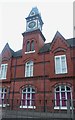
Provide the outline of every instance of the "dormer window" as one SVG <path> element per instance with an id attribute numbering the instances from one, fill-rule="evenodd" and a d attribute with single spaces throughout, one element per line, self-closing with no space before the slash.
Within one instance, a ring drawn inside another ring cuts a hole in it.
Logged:
<path id="1" fill-rule="evenodd" d="M 31 42 L 29 40 L 26 45 L 26 50 L 25 54 L 34 53 L 35 52 L 34 41 L 33 39 Z"/>

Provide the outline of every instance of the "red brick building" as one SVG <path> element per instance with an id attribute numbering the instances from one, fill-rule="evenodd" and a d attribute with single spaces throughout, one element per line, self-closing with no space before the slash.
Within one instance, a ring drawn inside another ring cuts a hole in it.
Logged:
<path id="1" fill-rule="evenodd" d="M 75 60 L 75 38 L 67 39 L 67 40 L 57 31 L 52 42 L 48 43 L 45 43 L 46 39 L 42 33 L 42 29 L 43 23 L 41 16 L 37 8 L 32 8 L 31 12 L 30 13 L 26 19 L 26 31 L 22 34 L 23 36 L 23 42 L 22 49 L 16 52 L 15 52 L 9 47 L 8 42 L 5 46 L 2 52 L 2 60 L 0 70 L 0 106 L 5 107 L 6 107 L 6 104 L 10 106 L 12 109 L 16 106 L 18 106 L 20 110 L 21 108 L 25 109 L 30 108 L 28 109 L 33 109 L 33 108 L 37 110 L 40 105 L 41 107 L 42 105 L 41 110 L 45 110 L 48 106 L 48 110 L 52 108 L 55 110 L 58 109 L 64 110 L 67 109 L 67 100 L 70 100 L 70 105 L 71 107 L 71 102 L 75 97 L 75 76 L 74 72 Z"/>

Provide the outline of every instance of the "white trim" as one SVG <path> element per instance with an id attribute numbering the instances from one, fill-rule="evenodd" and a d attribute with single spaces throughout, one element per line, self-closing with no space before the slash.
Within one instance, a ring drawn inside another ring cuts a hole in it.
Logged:
<path id="1" fill-rule="evenodd" d="M 21 104 L 20 108 L 26 108 L 35 109 L 37 107 L 35 106 L 22 106 Z"/>
<path id="2" fill-rule="evenodd" d="M 68 108 L 67 107 L 63 107 L 57 106 L 59 107 L 55 106 L 54 109 L 58 109 L 67 110 Z M 71 107 L 69 108 L 71 109 L 73 108 Z"/>
<path id="3" fill-rule="evenodd" d="M 8 104 L 2 104 L 4 105 L 0 104 L 0 107 L 5 107 L 10 105 Z"/>
<path id="4" fill-rule="evenodd" d="M 64 110 L 68 108 L 66 107 L 59 107 L 61 106 L 57 107 L 55 105 L 54 109 L 64 109 Z"/>
<path id="5" fill-rule="evenodd" d="M 26 52 L 24 53 L 27 54 L 34 53 L 35 51 L 36 50 L 32 51 Z"/>

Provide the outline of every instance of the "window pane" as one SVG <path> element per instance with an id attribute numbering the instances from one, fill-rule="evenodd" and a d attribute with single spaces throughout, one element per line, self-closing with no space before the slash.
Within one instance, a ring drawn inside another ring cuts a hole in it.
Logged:
<path id="1" fill-rule="evenodd" d="M 31 65 L 30 68 L 30 76 L 33 76 L 33 65 Z"/>
<path id="2" fill-rule="evenodd" d="M 31 51 L 34 51 L 34 41 L 32 41 L 31 44 Z"/>
<path id="3" fill-rule="evenodd" d="M 30 100 L 27 100 L 27 106 L 30 106 Z"/>
<path id="4" fill-rule="evenodd" d="M 70 91 L 70 88 L 68 87 L 66 87 L 66 90 Z"/>
<path id="5" fill-rule="evenodd" d="M 32 92 L 36 92 L 35 91 L 32 87 Z"/>
<path id="6" fill-rule="evenodd" d="M 60 92 L 56 93 L 56 106 L 60 106 L 60 93 L 58 93 Z"/>
<path id="7" fill-rule="evenodd" d="M 62 68 L 62 73 L 65 73 L 67 68 L 66 67 L 66 56 L 62 56 L 61 58 Z"/>
<path id="8" fill-rule="evenodd" d="M 71 93 L 69 92 L 67 92 L 67 99 L 71 99 Z"/>
<path id="9" fill-rule="evenodd" d="M 23 92 L 26 92 L 26 89 L 24 89 Z"/>
<path id="10" fill-rule="evenodd" d="M 27 94 L 23 93 L 22 105 L 24 105 L 25 107 L 26 103 L 26 95 Z"/>
<path id="11" fill-rule="evenodd" d="M 63 84 L 61 87 L 61 91 L 65 91 L 65 86 Z"/>
<path id="12" fill-rule="evenodd" d="M 26 51 L 29 52 L 30 50 L 30 42 L 28 41 L 27 43 L 27 47 Z"/>
<path id="13" fill-rule="evenodd" d="M 1 73 L 1 78 L 4 78 L 4 66 L 2 66 Z"/>
<path id="14" fill-rule="evenodd" d="M 61 72 L 60 63 L 60 58 L 58 56 L 55 60 L 55 68 L 56 74 L 57 74 Z"/>
<path id="15" fill-rule="evenodd" d="M 30 92 L 30 87 L 28 87 L 27 90 L 27 92 Z"/>
<path id="16" fill-rule="evenodd" d="M 4 92 L 4 99 L 3 103 L 6 104 L 7 104 L 6 92 L 5 94 Z"/>
<path id="17" fill-rule="evenodd" d="M 66 99 L 65 92 L 62 92 L 61 94 L 61 98 L 62 106 L 66 106 Z"/>
<path id="18" fill-rule="evenodd" d="M 28 78 L 29 74 L 29 66 L 27 66 L 26 69 L 26 75 Z"/>
<path id="19" fill-rule="evenodd" d="M 4 78 L 6 78 L 7 69 L 7 65 L 5 65 L 4 74 Z"/>
<path id="20" fill-rule="evenodd" d="M 59 91 L 59 87 L 58 88 L 57 86 L 56 91 Z"/>
<path id="21" fill-rule="evenodd" d="M 30 100 L 30 93 L 27 93 L 27 99 Z"/>

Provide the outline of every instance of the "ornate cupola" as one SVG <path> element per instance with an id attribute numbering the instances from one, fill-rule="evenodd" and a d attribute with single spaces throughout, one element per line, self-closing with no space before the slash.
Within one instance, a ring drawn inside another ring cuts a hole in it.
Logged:
<path id="1" fill-rule="evenodd" d="M 41 15 L 38 10 L 37 7 L 36 7 L 32 8 L 32 9 L 30 13 L 26 19 L 26 32 L 34 31 L 35 30 L 40 29 L 42 31 L 43 22 L 41 16 Z"/>

